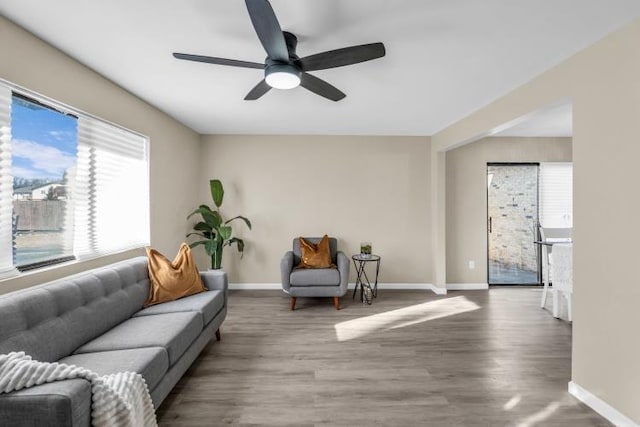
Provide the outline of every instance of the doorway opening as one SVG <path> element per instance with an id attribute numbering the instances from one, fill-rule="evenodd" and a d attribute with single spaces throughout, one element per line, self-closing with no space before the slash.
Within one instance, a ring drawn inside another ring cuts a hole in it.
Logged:
<path id="1" fill-rule="evenodd" d="M 539 163 L 487 163 L 487 185 L 488 281 L 488 285 L 538 285 L 540 281 L 540 266 L 539 249 L 534 242 L 537 238 L 538 210 L 538 185 Z"/>

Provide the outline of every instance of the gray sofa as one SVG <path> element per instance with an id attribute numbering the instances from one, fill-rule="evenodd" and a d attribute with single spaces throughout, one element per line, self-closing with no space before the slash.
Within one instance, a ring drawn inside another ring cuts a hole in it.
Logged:
<path id="1" fill-rule="evenodd" d="M 171 302 L 143 308 L 149 289 L 149 280 L 146 257 L 138 257 L 115 264 L 21 291 L 0 296 L 0 354 L 16 351 L 24 351 L 38 361 L 58 362 L 85 367 L 100 374 L 108 374 L 123 371 L 136 371 L 144 377 L 156 409 L 160 405 L 181 377 L 214 335 L 220 340 L 219 329 L 227 313 L 227 278 L 223 271 L 209 271 L 200 273 L 207 291 Z M 91 421 L 91 396 L 89 382 L 83 379 L 73 379 L 36 386 L 7 394 L 0 394 L 0 424 L 15 426 L 89 426 Z"/>

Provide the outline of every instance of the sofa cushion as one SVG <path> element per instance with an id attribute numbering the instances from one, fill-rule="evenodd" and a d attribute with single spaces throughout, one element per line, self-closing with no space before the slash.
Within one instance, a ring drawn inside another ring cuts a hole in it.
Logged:
<path id="1" fill-rule="evenodd" d="M 63 358 L 58 362 L 66 364 L 74 365 L 88 369 L 100 375 L 107 375 L 129 371 L 138 373 L 144 378 L 149 390 L 152 390 L 160 381 L 169 368 L 169 361 L 168 354 L 165 348 L 161 347 L 148 347 L 146 348 L 141 348 L 77 354 Z"/>
<path id="2" fill-rule="evenodd" d="M 213 290 L 193 295 L 185 298 L 148 307 L 134 314 L 134 317 L 180 312 L 198 312 L 202 317 L 204 325 L 208 324 L 224 306 L 224 291 Z"/>
<path id="3" fill-rule="evenodd" d="M 177 312 L 147 316 L 134 317 L 125 321 L 98 337 L 79 347 L 74 354 L 148 347 L 163 347 L 167 350 L 169 358 L 169 365 L 172 366 L 201 332 L 203 328 L 202 316 L 196 312 Z"/>
<path id="4" fill-rule="evenodd" d="M 340 282 L 340 275 L 338 270 L 334 268 L 330 268 L 328 269 L 297 269 L 292 271 L 290 277 L 290 282 L 292 286 L 339 286 Z"/>
<path id="5" fill-rule="evenodd" d="M 72 353 L 77 347 L 107 331 L 130 317 L 141 308 L 148 294 L 149 284 L 146 257 L 140 257 L 72 276 L 53 282 L 5 295 L 0 298 L 0 354 L 15 351 L 23 351 L 38 361 L 54 362 Z"/>

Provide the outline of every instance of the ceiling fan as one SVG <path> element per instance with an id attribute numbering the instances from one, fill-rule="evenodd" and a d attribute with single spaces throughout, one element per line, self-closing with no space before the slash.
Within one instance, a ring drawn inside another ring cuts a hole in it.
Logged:
<path id="1" fill-rule="evenodd" d="M 267 54 L 264 64 L 254 62 L 180 53 L 172 53 L 176 59 L 247 68 L 263 69 L 265 77 L 246 95 L 245 100 L 257 100 L 272 88 L 283 89 L 289 89 L 301 86 L 310 91 L 333 101 L 338 101 L 347 96 L 338 89 L 325 81 L 308 73 L 310 71 L 322 70 L 354 64 L 379 58 L 385 56 L 385 47 L 381 42 L 348 47 L 324 52 L 300 58 L 296 53 L 297 39 L 295 35 L 282 29 L 268 0 L 245 0 L 246 5 L 254 28 Z"/>

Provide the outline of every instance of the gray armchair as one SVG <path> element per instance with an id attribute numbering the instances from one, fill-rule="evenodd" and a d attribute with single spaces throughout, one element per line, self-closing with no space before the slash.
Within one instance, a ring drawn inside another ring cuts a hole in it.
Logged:
<path id="1" fill-rule="evenodd" d="M 301 253 L 299 239 L 295 238 L 293 242 L 293 248 L 284 255 L 281 262 L 281 274 L 283 291 L 291 296 L 291 310 L 295 309 L 297 297 L 333 297 L 334 306 L 339 311 L 340 303 L 339 298 L 347 292 L 350 263 L 348 257 L 342 252 L 337 250 L 337 240 L 329 237 L 329 244 L 332 261 L 338 268 L 304 269 L 295 269 L 300 262 Z M 320 237 L 308 238 L 304 237 L 307 241 L 317 244 L 321 239 Z"/>

